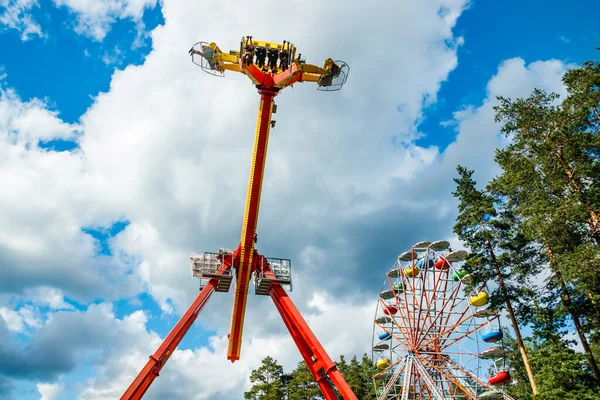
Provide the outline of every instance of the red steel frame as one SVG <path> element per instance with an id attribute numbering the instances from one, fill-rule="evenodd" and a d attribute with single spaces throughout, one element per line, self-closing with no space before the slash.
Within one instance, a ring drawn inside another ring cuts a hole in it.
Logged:
<path id="1" fill-rule="evenodd" d="M 219 270 L 221 274 L 233 268 L 236 272 L 236 281 L 229 339 L 228 359 L 234 362 L 240 358 L 244 318 L 250 279 L 253 272 L 263 272 L 267 277 L 272 276 L 265 258 L 254 249 L 254 240 L 257 226 L 263 178 L 274 99 L 278 91 L 297 82 L 302 82 L 303 74 L 293 65 L 290 70 L 274 75 L 263 72 L 254 65 L 244 65 L 243 72 L 255 82 L 262 82 L 257 87 L 261 96 L 252 162 L 250 172 L 246 205 L 239 247 L 224 258 Z M 335 387 L 344 400 L 358 400 L 339 371 L 280 284 L 272 283 L 268 292 L 316 382 L 319 386 L 326 400 L 337 400 Z M 140 399 L 148 389 L 197 317 L 217 286 L 219 278 L 212 278 L 198 295 L 192 304 L 134 380 L 120 399 Z"/>

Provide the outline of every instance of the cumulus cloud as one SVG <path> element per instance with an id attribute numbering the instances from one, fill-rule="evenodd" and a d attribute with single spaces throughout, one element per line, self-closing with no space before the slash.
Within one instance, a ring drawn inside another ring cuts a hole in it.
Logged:
<path id="1" fill-rule="evenodd" d="M 61 385 L 57 384 L 48 384 L 40 383 L 36 385 L 36 386 L 41 396 L 40 400 L 56 400 L 60 398 L 59 396 L 63 393 L 64 389 Z"/>
<path id="2" fill-rule="evenodd" d="M 48 307 L 53 310 L 58 310 L 73 309 L 73 306 L 65 302 L 63 292 L 60 290 L 52 287 L 40 286 L 41 287 L 30 288 L 26 290 L 24 298 L 36 304 Z"/>
<path id="3" fill-rule="evenodd" d="M 105 0 L 101 1 L 93 0 L 53 0 L 54 4 L 58 7 L 64 6 L 75 15 L 76 19 L 75 31 L 79 34 L 85 35 L 97 41 L 102 41 L 110 29 L 112 24 L 119 20 L 124 20 L 126 19 L 134 21 L 138 30 L 138 41 L 141 36 L 145 28 L 142 19 L 145 10 L 153 8 L 157 5 L 157 0 Z"/>
<path id="4" fill-rule="evenodd" d="M 31 13 L 32 13 L 33 9 L 39 7 L 39 4 L 37 0 L 0 0 L 0 26 L 2 30 L 9 29 L 14 29 L 20 32 L 21 36 L 21 40 L 26 41 L 35 36 L 40 37 L 46 37 L 39 24 L 34 19 Z"/>
<path id="5" fill-rule="evenodd" d="M 24 306 L 17 310 L 4 307 L 0 307 L 0 316 L 4 321 L 8 329 L 13 332 L 22 333 L 28 328 L 36 328 L 41 326 L 41 320 L 36 310 L 29 306 Z"/>
<path id="6" fill-rule="evenodd" d="M 56 139 L 77 139 L 79 126 L 66 123 L 41 100 L 22 101 L 12 89 L 0 89 L 0 181 L 3 187 L 8 189 L 0 199 L 1 209 L 11 211 L 0 214 L 0 257 L 3 266 L 0 270 L 0 290 L 4 292 L 21 293 L 27 288 L 47 285 L 69 290 L 69 294 L 79 298 L 84 295 L 88 299 L 105 294 L 104 289 L 111 287 L 113 291 L 126 295 L 130 290 L 126 288 L 134 283 L 131 278 L 115 281 L 115 276 L 119 274 L 119 267 L 100 257 L 95 257 L 97 246 L 95 239 L 82 232 L 81 228 L 103 222 L 102 211 L 98 215 L 98 208 L 105 211 L 107 206 L 97 207 L 101 193 L 84 187 L 95 188 L 97 179 L 85 164 L 80 152 L 60 152 L 48 151 L 38 147 L 38 143 Z M 116 218 L 112 212 L 110 218 Z"/>

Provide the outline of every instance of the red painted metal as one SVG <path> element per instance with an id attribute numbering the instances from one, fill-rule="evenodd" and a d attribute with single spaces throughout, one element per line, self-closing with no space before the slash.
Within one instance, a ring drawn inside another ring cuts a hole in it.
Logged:
<path id="1" fill-rule="evenodd" d="M 337 399 L 334 389 L 331 385 L 330 382 L 334 385 L 345 400 L 358 400 L 354 394 L 334 363 L 328 355 L 291 300 L 283 288 L 278 283 L 273 283 L 269 293 L 284 322 L 302 355 L 315 380 L 318 384 L 326 400 L 333 400 Z"/>
<path id="2" fill-rule="evenodd" d="M 163 342 L 146 364 L 123 395 L 120 400 L 140 399 L 148 389 L 178 345 L 214 291 L 217 285 L 218 279 L 212 279 L 198 295 L 192 304 Z"/>

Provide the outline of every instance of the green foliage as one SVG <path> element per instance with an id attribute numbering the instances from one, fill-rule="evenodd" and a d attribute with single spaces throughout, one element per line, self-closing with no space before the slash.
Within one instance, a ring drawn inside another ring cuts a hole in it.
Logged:
<path id="1" fill-rule="evenodd" d="M 519 323 L 533 331 L 522 345 L 528 355 L 538 388 L 538 400 L 579 399 L 600 399 L 599 375 L 595 360 L 600 344 L 600 62 L 586 62 L 580 67 L 570 71 L 562 78 L 568 93 L 564 99 L 537 89 L 527 98 L 515 100 L 499 97 L 500 104 L 496 107 L 496 121 L 502 123 L 501 131 L 511 140 L 507 146 L 497 150 L 495 159 L 503 171 L 480 191 L 471 177 L 473 172 L 459 165 L 456 195 L 460 201 L 455 231 L 471 252 L 467 264 L 476 274 L 478 282 L 494 280 L 501 285 L 494 295 L 500 301 L 514 302 Z M 526 399 L 532 396 L 518 342 L 507 335 L 505 343 L 513 380 L 506 390 L 516 398 Z M 583 352 L 574 350 L 583 347 Z"/>
<path id="2" fill-rule="evenodd" d="M 309 369 L 304 361 L 300 362 L 295 370 L 288 374 L 284 374 L 283 367 L 268 355 L 262 362 L 260 367 L 252 372 L 250 378 L 253 385 L 250 391 L 244 393 L 244 399 L 275 400 L 320 400 L 324 398 Z M 357 397 L 362 400 L 375 400 L 376 398 L 372 377 L 377 369 L 365 353 L 359 362 L 355 355 L 348 364 L 343 356 L 340 356 L 340 360 L 337 364 L 338 369 Z"/>
<path id="3" fill-rule="evenodd" d="M 288 400 L 305 400 L 322 399 L 321 391 L 316 383 L 305 362 L 303 361 L 298 364 L 298 366 L 290 375 L 291 379 L 287 385 Z"/>
<path id="4" fill-rule="evenodd" d="M 282 381 L 283 373 L 283 367 L 277 363 L 278 362 L 269 356 L 262 360 L 261 366 L 257 370 L 253 370 L 250 376 L 250 380 L 253 385 L 250 391 L 244 393 L 244 398 L 247 399 L 270 400 L 279 400 L 284 398 L 284 389 Z"/>

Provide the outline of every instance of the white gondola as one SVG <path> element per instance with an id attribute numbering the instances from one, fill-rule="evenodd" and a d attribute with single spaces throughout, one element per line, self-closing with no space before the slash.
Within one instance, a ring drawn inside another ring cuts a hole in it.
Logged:
<path id="1" fill-rule="evenodd" d="M 398 269 L 394 269 L 388 272 L 388 276 L 391 278 L 398 278 L 400 275 L 400 271 Z"/>
<path id="2" fill-rule="evenodd" d="M 499 346 L 495 346 L 487 349 L 483 351 L 479 354 L 479 357 L 483 359 L 491 359 L 503 357 L 505 354 L 505 352 L 503 348 Z"/>
<path id="3" fill-rule="evenodd" d="M 380 297 L 384 300 L 389 300 L 395 298 L 394 293 L 392 290 L 388 290 L 381 293 L 380 292 Z"/>
<path id="4" fill-rule="evenodd" d="M 448 254 L 446 257 L 447 260 L 452 263 L 457 262 L 463 261 L 466 257 L 468 253 L 464 250 L 457 250 L 459 251 L 454 251 Z"/>
<path id="5" fill-rule="evenodd" d="M 389 345 L 387 344 L 379 344 L 372 347 L 373 351 L 382 351 L 389 350 Z"/>
<path id="6" fill-rule="evenodd" d="M 431 242 L 427 241 L 421 241 L 423 242 L 419 242 L 412 246 L 417 251 L 424 251 L 428 249 L 428 248 L 431 244 Z"/>
<path id="7" fill-rule="evenodd" d="M 392 322 L 392 318 L 391 317 L 383 316 L 384 317 L 377 318 L 375 321 L 376 323 L 381 324 L 391 323 Z"/>
<path id="8" fill-rule="evenodd" d="M 499 312 L 497 309 L 484 308 L 486 309 L 480 309 L 473 313 L 473 316 L 476 317 L 481 318 L 498 316 Z"/>
<path id="9" fill-rule="evenodd" d="M 447 249 L 450 247 L 450 243 L 448 241 L 438 240 L 440 241 L 435 241 L 430 244 L 430 248 L 434 250 L 435 251 L 442 251 Z"/>
<path id="10" fill-rule="evenodd" d="M 397 258 L 401 261 L 411 261 L 413 258 L 413 252 L 411 251 L 407 251 L 403 253 Z"/>

